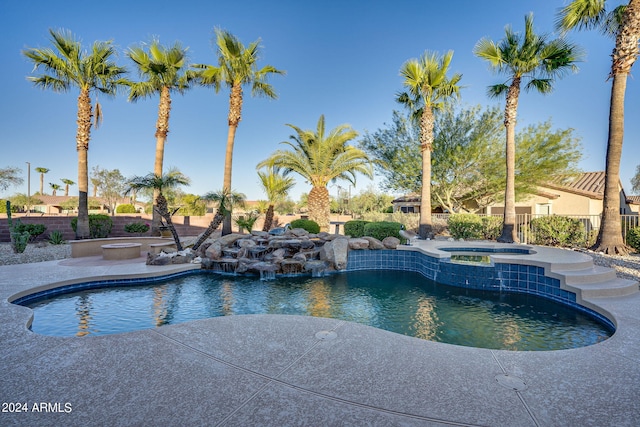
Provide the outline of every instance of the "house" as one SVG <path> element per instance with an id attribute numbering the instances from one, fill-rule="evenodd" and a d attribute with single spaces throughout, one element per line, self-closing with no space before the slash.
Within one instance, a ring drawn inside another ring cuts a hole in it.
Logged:
<path id="1" fill-rule="evenodd" d="M 598 216 L 602 214 L 605 182 L 605 171 L 581 173 L 566 183 L 553 182 L 547 183 L 538 187 L 536 192 L 528 197 L 516 202 L 516 214 L 547 215 L 553 214 L 571 216 Z M 620 199 L 620 215 L 633 215 L 634 211 L 629 202 L 621 183 L 619 183 Z M 490 205 L 479 213 L 492 214 L 504 214 L 504 205 Z"/>
<path id="2" fill-rule="evenodd" d="M 603 202 L 605 178 L 605 171 L 580 173 L 568 182 L 555 182 L 547 183 L 538 187 L 535 193 L 516 202 L 516 215 L 548 215 L 552 214 L 572 216 L 600 216 L 603 209 Z M 394 212 L 400 211 L 405 213 L 420 212 L 420 195 L 410 194 L 393 200 Z M 640 196 L 627 196 L 620 182 L 619 186 L 620 194 L 620 214 L 625 215 L 638 215 L 640 208 Z M 477 211 L 478 214 L 499 215 L 504 214 L 504 205 L 494 204 Z"/>
<path id="3" fill-rule="evenodd" d="M 69 202 L 77 201 L 77 196 L 61 196 L 41 195 L 37 194 L 31 197 L 42 202 L 31 206 L 31 212 L 38 212 L 44 215 L 54 215 L 76 213 L 77 207 L 70 206 Z M 89 213 L 109 213 L 109 208 L 107 202 L 103 199 L 99 197 L 89 197 Z M 135 205 L 138 212 L 144 212 L 145 203 L 136 202 Z M 123 204 L 130 204 L 130 199 L 124 198 L 117 202 L 116 206 Z"/>

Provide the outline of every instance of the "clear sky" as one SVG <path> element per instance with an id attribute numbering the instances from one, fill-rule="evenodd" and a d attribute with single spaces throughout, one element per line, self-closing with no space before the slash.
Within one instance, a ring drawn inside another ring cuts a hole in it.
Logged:
<path id="1" fill-rule="evenodd" d="M 373 132 L 390 122 L 393 109 L 401 109 L 394 101 L 395 93 L 403 88 L 399 70 L 406 60 L 420 56 L 424 51 L 455 51 L 450 71 L 462 73 L 462 104 L 504 105 L 504 101 L 486 98 L 486 86 L 504 81 L 504 76 L 491 74 L 485 62 L 472 54 L 473 47 L 484 35 L 496 41 L 503 39 L 506 24 L 522 32 L 526 13 L 534 12 L 536 33 L 552 32 L 556 11 L 569 0 L 454 0 L 444 1 L 392 0 L 325 0 L 316 2 L 295 0 L 237 0 L 232 2 L 155 0 L 70 1 L 1 0 L 0 5 L 0 49 L 4 55 L 0 72 L 2 88 L 0 147 L 0 167 L 13 166 L 22 167 L 25 185 L 10 188 L 3 194 L 26 193 L 26 162 L 31 163 L 31 193 L 39 190 L 39 177 L 34 167 L 49 167 L 44 191 L 50 194 L 48 183 L 67 178 L 77 181 L 77 156 L 75 148 L 77 90 L 61 94 L 34 88 L 26 79 L 33 67 L 20 53 L 25 48 L 50 46 L 48 28 L 69 28 L 88 47 L 94 40 L 113 40 L 120 51 L 156 37 L 166 46 L 178 41 L 189 48 L 190 62 L 216 64 L 213 42 L 214 27 L 227 29 L 246 45 L 260 37 L 263 49 L 260 66 L 269 64 L 286 71 L 286 76 L 274 76 L 270 81 L 278 93 L 279 99 L 252 98 L 246 91 L 242 119 L 236 135 L 233 169 L 233 188 L 246 194 L 249 200 L 265 198 L 259 187 L 255 167 L 293 133 L 286 123 L 313 130 L 321 113 L 325 115 L 328 129 L 347 123 L 360 133 Z M 582 143 L 584 156 L 580 166 L 585 171 L 604 170 L 611 82 L 607 80 L 614 41 L 594 32 L 571 33 L 569 39 L 583 46 L 588 53 L 578 72 L 556 82 L 554 93 L 544 96 L 533 92 L 521 94 L 518 115 L 518 127 L 551 119 L 555 128 L 574 128 Z M 229 91 L 196 87 L 182 96 L 174 95 L 164 165 L 177 167 L 193 180 L 184 191 L 199 194 L 222 188 Z M 104 124 L 92 133 L 89 151 L 89 168 L 119 169 L 125 177 L 150 173 L 153 169 L 158 98 L 129 103 L 123 94 L 114 99 L 102 98 Z M 630 181 L 640 160 L 640 91 L 637 79 L 629 77 L 626 98 L 626 123 L 621 178 L 628 195 L 631 191 Z M 294 200 L 310 188 L 295 174 L 298 183 L 292 192 Z M 118 61 L 133 71 L 132 65 L 122 52 Z M 366 179 L 359 179 L 356 193 L 372 183 Z M 77 195 L 77 186 L 72 186 L 70 194 Z M 609 0 L 610 7 L 620 3 L 616 0 Z"/>

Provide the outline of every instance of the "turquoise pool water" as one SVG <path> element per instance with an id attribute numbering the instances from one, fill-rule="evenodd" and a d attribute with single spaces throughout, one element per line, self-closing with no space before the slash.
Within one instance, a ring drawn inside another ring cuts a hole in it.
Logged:
<path id="1" fill-rule="evenodd" d="M 554 350 L 587 346 L 607 339 L 613 333 L 608 327 L 586 314 L 550 300 L 526 294 L 472 290 L 438 284 L 412 272 L 390 271 L 361 271 L 316 278 L 304 277 L 284 278 L 271 282 L 263 282 L 255 278 L 197 274 L 148 285 L 128 285 L 81 291 L 28 301 L 22 304 L 34 309 L 33 331 L 40 334 L 58 336 L 93 336 L 119 333 L 174 324 L 211 317 L 248 314 L 293 314 L 343 319 L 423 339 L 472 347 L 515 350 Z"/>

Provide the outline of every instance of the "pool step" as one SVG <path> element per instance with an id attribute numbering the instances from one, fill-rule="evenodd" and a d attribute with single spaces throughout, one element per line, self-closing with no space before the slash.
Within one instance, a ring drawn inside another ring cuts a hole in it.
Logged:
<path id="1" fill-rule="evenodd" d="M 586 284 L 601 283 L 616 280 L 616 271 L 613 269 L 601 266 L 592 265 L 591 267 L 578 270 L 568 270 L 554 271 L 553 273 L 564 276 L 566 285 L 577 285 Z"/>
<path id="2" fill-rule="evenodd" d="M 627 296 L 635 293 L 639 291 L 639 284 L 635 281 L 627 279 L 616 278 L 605 282 L 592 283 L 568 284 L 564 287 L 571 292 L 575 293 L 583 298 L 606 297 Z"/>

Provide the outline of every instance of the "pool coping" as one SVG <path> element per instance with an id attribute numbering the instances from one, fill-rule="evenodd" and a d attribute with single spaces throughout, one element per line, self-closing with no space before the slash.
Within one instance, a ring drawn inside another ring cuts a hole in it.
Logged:
<path id="1" fill-rule="evenodd" d="M 59 338 L 36 335 L 27 329 L 31 310 L 8 303 L 8 298 L 35 288 L 86 280 L 164 275 L 194 267 L 190 266 L 146 266 L 141 258 L 130 262 L 111 262 L 88 258 L 71 262 L 60 261 L 0 267 L 0 358 L 5 368 L 0 374 L 0 394 L 3 402 L 51 403 L 47 412 L 0 413 L 1 425 L 100 425 L 128 425 L 164 422 L 227 425 L 307 425 L 311 424 L 378 425 L 634 425 L 640 417 L 640 405 L 636 400 L 640 389 L 640 295 L 587 297 L 583 300 L 613 317 L 618 330 L 609 340 L 585 348 L 544 352 L 521 352 L 468 348 L 426 341 L 334 319 L 273 315 L 235 316 L 205 320 L 118 335 L 87 338 Z M 432 244 L 420 243 L 416 250 L 433 251 Z M 70 414 L 52 409 L 64 409 L 64 402 L 73 405 Z M 535 261 L 559 264 L 557 252 L 551 259 Z"/>

